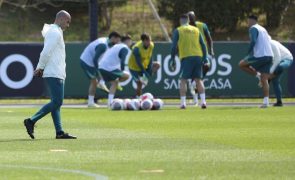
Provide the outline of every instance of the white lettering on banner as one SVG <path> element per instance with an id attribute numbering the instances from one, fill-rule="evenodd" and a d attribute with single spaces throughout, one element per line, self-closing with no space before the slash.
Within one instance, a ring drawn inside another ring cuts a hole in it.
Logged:
<path id="1" fill-rule="evenodd" d="M 231 59 L 231 55 L 227 54 L 221 54 L 218 58 L 214 58 L 210 59 L 211 68 L 209 72 L 208 72 L 206 76 L 207 78 L 203 80 L 205 81 L 204 82 L 206 89 L 232 89 L 232 86 L 229 78 L 222 78 L 230 75 L 232 71 L 232 65 L 228 62 L 227 61 Z M 159 84 L 163 81 L 164 90 L 179 89 L 179 80 L 177 75 L 180 73 L 181 68 L 181 64 L 179 59 L 177 56 L 175 57 L 176 61 L 176 66 L 175 70 L 171 70 L 169 65 L 171 60 L 171 55 L 167 55 L 164 58 L 162 54 L 157 54 L 156 59 L 157 57 L 156 61 L 161 65 L 161 68 L 157 71 L 156 75 L 156 79 L 154 81 L 155 84 Z M 122 86 L 128 85 L 131 81 L 133 89 L 137 87 L 136 83 L 130 78 L 125 82 L 121 83 Z M 211 79 L 207 77 L 213 76 L 215 74 L 219 76 L 220 77 L 212 79 Z M 128 69 L 128 61 L 126 61 L 125 64 L 125 70 Z M 165 75 L 171 78 L 166 78 L 163 80 L 164 75 Z M 191 83 L 191 81 L 188 82 Z"/>
<path id="2" fill-rule="evenodd" d="M 218 59 L 218 63 L 220 66 L 225 68 L 227 70 L 223 71 L 219 70 L 217 72 L 218 75 L 223 76 L 227 76 L 232 72 L 232 68 L 231 64 L 228 63 L 224 61 L 225 59 L 230 60 L 231 58 L 231 56 L 226 54 L 223 54 L 219 56 Z"/>
<path id="3" fill-rule="evenodd" d="M 5 85 L 10 88 L 13 89 L 21 89 L 25 87 L 30 84 L 33 78 L 33 70 L 34 72 L 33 66 L 31 62 L 26 56 L 19 54 L 13 54 L 8 56 L 2 61 L 2 62 L 0 66 L 0 78 L 4 84 Z M 18 81 L 14 81 L 9 78 L 7 72 L 7 70 L 10 64 L 15 63 L 13 62 L 18 62 L 24 65 L 24 66 L 26 70 L 25 76 L 22 80 Z"/>

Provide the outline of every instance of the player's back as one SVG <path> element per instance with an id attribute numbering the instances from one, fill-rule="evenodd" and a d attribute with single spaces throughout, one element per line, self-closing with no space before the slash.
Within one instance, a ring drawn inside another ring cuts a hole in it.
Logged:
<path id="1" fill-rule="evenodd" d="M 181 26 L 177 28 L 179 35 L 178 43 L 179 55 L 181 59 L 186 57 L 193 56 L 198 56 L 202 57 L 203 55 L 200 42 L 200 32 L 197 27 L 196 27 L 189 25 L 184 25 L 186 26 Z"/>
<path id="2" fill-rule="evenodd" d="M 106 51 L 99 63 L 99 68 L 102 69 L 110 71 L 117 69 L 120 69 L 121 61 L 121 60 L 119 56 L 120 51 L 124 48 L 126 48 L 130 51 L 127 45 L 123 43 L 122 43 L 114 45 L 112 48 L 111 48 Z"/>
<path id="3" fill-rule="evenodd" d="M 271 48 L 271 44 L 270 43 L 271 39 L 266 29 L 258 24 L 256 24 L 251 27 L 252 28 L 256 28 L 258 32 L 258 35 L 255 46 L 254 47 L 254 57 L 258 58 L 260 57 L 269 56 L 273 57 L 273 53 Z"/>
<path id="4" fill-rule="evenodd" d="M 99 44 L 103 44 L 107 46 L 105 47 L 109 47 L 107 45 L 108 38 L 104 37 L 103 38 L 99 38 L 93 41 L 89 44 L 87 46 L 84 50 L 80 57 L 80 59 L 86 63 L 91 66 L 94 66 L 93 61 L 94 56 L 95 58 L 96 48 Z"/>

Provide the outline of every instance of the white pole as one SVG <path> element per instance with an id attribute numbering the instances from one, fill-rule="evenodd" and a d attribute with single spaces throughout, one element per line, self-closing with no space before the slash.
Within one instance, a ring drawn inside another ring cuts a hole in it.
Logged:
<path id="1" fill-rule="evenodd" d="M 147 0 L 148 3 L 151 9 L 154 16 L 160 25 L 162 31 L 164 35 L 166 40 L 170 42 L 171 42 L 171 39 L 168 33 L 167 29 L 161 21 L 160 17 L 152 1 L 153 0 Z"/>

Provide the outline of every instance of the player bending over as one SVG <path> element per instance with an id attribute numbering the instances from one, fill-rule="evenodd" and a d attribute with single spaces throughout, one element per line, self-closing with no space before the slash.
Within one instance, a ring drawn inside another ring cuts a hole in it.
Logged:
<path id="1" fill-rule="evenodd" d="M 292 65 L 293 61 L 293 57 L 291 53 L 287 48 L 277 41 L 273 40 L 271 40 L 271 44 L 272 50 L 274 55 L 273 64 L 270 70 L 271 75 L 270 78 L 271 81 L 273 85 L 273 87 L 277 101 L 277 102 L 273 105 L 278 107 L 283 106 L 282 99 L 282 89 L 280 84 L 280 80 L 282 76 L 284 70 L 288 68 Z"/>
<path id="2" fill-rule="evenodd" d="M 86 75 L 90 81 L 90 83 L 88 93 L 88 107 L 91 108 L 95 108 L 99 107 L 94 101 L 94 99 L 97 87 L 108 93 L 109 91 L 105 84 L 104 80 L 102 79 L 100 74 L 98 70 L 98 63 L 106 51 L 114 45 L 120 42 L 121 38 L 120 34 L 117 32 L 111 32 L 108 37 L 103 37 L 96 40 L 92 42 L 86 47 L 81 55 L 80 60 L 81 58 L 80 64 Z"/>
<path id="3" fill-rule="evenodd" d="M 110 82 L 111 85 L 108 97 L 108 106 L 110 107 L 111 104 L 114 98 L 115 93 L 119 83 L 128 80 L 128 79 L 130 75 L 128 73 L 124 72 L 125 60 L 130 57 L 131 52 L 130 47 L 132 43 L 131 37 L 127 35 L 122 37 L 122 42 L 118 44 L 115 45 L 106 52 L 102 58 L 99 63 L 99 71 L 105 81 Z"/>
<path id="4" fill-rule="evenodd" d="M 208 26 L 204 23 L 200 21 L 196 21 L 196 17 L 194 11 L 190 11 L 189 13 L 188 11 L 189 21 L 190 21 L 189 24 L 198 28 L 201 34 L 205 44 L 207 51 L 207 58 L 203 63 L 203 78 L 205 77 L 211 66 L 210 61 L 213 58 L 214 54 L 213 46 L 213 42 Z M 198 91 L 196 87 L 197 87 L 194 80 L 192 84 L 190 87 L 191 94 L 193 95 L 194 104 L 197 106 L 198 106 Z"/>
<path id="5" fill-rule="evenodd" d="M 160 64 L 157 62 L 153 62 L 152 60 L 152 56 L 154 47 L 154 43 L 152 42 L 151 37 L 149 34 L 143 33 L 141 36 L 141 41 L 139 41 L 133 46 L 131 55 L 129 61 L 128 66 L 133 79 L 137 84 L 136 96 L 139 97 L 142 93 L 142 84 L 147 85 L 148 81 L 148 77 L 149 78 L 160 68 Z"/>
<path id="6" fill-rule="evenodd" d="M 175 69 L 175 56 L 177 52 L 177 46 L 178 48 L 178 52 L 181 62 L 180 89 L 181 103 L 180 108 L 185 110 L 186 106 L 186 102 L 187 82 L 188 79 L 192 79 L 196 81 L 198 91 L 200 95 L 202 103 L 201 108 L 206 109 L 205 90 L 202 78 L 203 76 L 203 63 L 207 58 L 207 50 L 200 32 L 199 29 L 193 26 L 189 25 L 189 19 L 187 14 L 181 15 L 180 22 L 181 26 L 176 29 L 173 33 L 173 42 L 171 56 L 172 62 L 171 66 Z"/>
<path id="7" fill-rule="evenodd" d="M 252 15 L 248 17 L 248 21 L 250 36 L 250 40 L 251 40 L 249 49 L 248 54 L 244 59 L 240 61 L 239 65 L 241 69 L 249 74 L 250 74 L 257 77 L 260 81 L 262 86 L 264 98 L 263 101 L 261 108 L 265 108 L 269 106 L 269 85 L 268 80 L 273 58 L 273 53 L 271 48 L 271 44 L 270 42 L 271 40 L 269 35 L 265 28 L 261 26 L 257 23 L 258 18 L 256 16 Z"/>

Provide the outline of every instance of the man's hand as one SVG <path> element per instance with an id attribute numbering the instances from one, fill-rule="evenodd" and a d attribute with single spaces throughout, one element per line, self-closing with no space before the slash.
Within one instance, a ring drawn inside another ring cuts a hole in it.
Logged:
<path id="1" fill-rule="evenodd" d="M 43 75 L 43 71 L 45 70 L 41 69 L 36 69 L 34 72 L 34 76 L 38 77 L 42 77 Z"/>
<path id="2" fill-rule="evenodd" d="M 173 69 L 173 72 L 176 68 L 176 63 L 175 59 L 171 59 L 169 65 L 172 71 Z"/>

